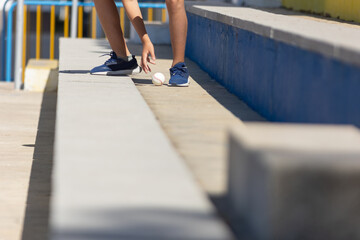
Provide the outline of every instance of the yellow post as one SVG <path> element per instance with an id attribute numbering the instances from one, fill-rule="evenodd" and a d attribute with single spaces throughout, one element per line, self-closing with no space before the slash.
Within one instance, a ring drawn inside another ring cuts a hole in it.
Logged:
<path id="1" fill-rule="evenodd" d="M 65 6 L 65 7 L 64 11 L 65 9 L 64 24 L 64 37 L 67 38 L 69 37 L 69 6 Z"/>
<path id="2" fill-rule="evenodd" d="M 166 22 L 166 9 L 162 9 L 162 22 Z"/>
<path id="3" fill-rule="evenodd" d="M 78 14 L 78 38 L 82 38 L 83 36 L 83 8 L 81 5 L 78 10 L 79 11 Z"/>
<path id="4" fill-rule="evenodd" d="M 153 21 L 153 9 L 152 8 L 148 8 L 148 21 L 151 22 Z"/>
<path id="5" fill-rule="evenodd" d="M 24 18 L 23 35 L 23 44 L 22 61 L 22 70 L 23 68 L 22 75 L 22 83 L 24 83 L 25 72 L 26 58 L 26 50 L 27 32 L 27 7 L 28 6 L 24 5 Z"/>
<path id="6" fill-rule="evenodd" d="M 51 6 L 50 27 L 50 58 L 51 60 L 54 59 L 54 53 L 55 37 L 55 6 Z"/>
<path id="7" fill-rule="evenodd" d="M 40 46 L 41 48 L 41 5 L 38 5 L 37 7 L 36 24 L 36 59 L 40 59 L 40 55 L 41 51 Z"/>
<path id="8" fill-rule="evenodd" d="M 124 30 L 125 22 L 124 24 L 125 18 L 125 12 L 123 7 L 121 7 L 120 10 L 120 23 L 122 31 L 124 32 Z"/>
<path id="9" fill-rule="evenodd" d="M 96 37 L 97 26 L 96 25 L 96 10 L 94 6 L 92 9 L 92 38 L 95 39 Z"/>

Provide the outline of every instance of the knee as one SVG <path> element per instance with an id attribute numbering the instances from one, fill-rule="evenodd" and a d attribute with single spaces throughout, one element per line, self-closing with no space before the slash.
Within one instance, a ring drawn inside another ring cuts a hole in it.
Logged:
<path id="1" fill-rule="evenodd" d="M 184 0 L 165 0 L 167 5 L 168 11 L 177 11 L 182 8 L 184 8 Z"/>

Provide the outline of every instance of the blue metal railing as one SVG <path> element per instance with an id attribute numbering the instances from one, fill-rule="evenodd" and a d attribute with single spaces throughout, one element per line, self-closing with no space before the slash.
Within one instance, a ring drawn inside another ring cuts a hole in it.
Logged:
<path id="1" fill-rule="evenodd" d="M 0 78 L 1 80 L 5 78 L 5 58 L 4 60 L 5 54 L 5 50 L 6 52 L 5 45 L 5 39 L 6 23 L 6 7 L 7 3 L 11 0 L 6 0 L 3 5 L 2 14 L 2 24 L 3 24 L 1 36 L 2 37 L 1 44 L 1 74 Z"/>
<path id="2" fill-rule="evenodd" d="M 6 41 L 6 55 L 5 62 L 2 54 L 2 59 L 3 59 L 2 63 L 5 67 L 6 74 L 5 75 L 5 81 L 9 82 L 11 81 L 12 59 L 12 32 L 13 22 L 14 10 L 17 5 L 17 2 L 13 2 L 8 11 L 7 21 L 4 20 L 4 27 L 3 32 L 4 34 L 5 26 L 6 21 L 6 36 L 3 34 L 2 47 L 2 53 L 4 52 L 4 44 Z M 24 5 L 30 5 L 51 6 L 72 6 L 72 2 L 47 1 L 38 1 L 30 0 L 28 1 L 24 1 Z M 155 8 L 162 9 L 166 8 L 165 3 L 146 3 L 140 2 L 139 5 L 140 8 Z M 91 2 L 79 2 L 77 7 L 93 7 L 95 3 Z M 116 2 L 116 6 L 119 8 L 124 6 L 121 2 Z M 5 4 L 6 5 L 9 0 L 7 0 Z M 5 14 L 4 17 L 5 20 Z M 74 20 L 77 21 L 77 19 Z"/>

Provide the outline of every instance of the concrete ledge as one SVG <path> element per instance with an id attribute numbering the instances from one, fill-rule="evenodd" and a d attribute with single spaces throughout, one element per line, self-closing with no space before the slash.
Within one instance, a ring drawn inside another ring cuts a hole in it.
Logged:
<path id="1" fill-rule="evenodd" d="M 248 124 L 246 128 L 233 129 L 230 136 L 229 171 L 229 195 L 230 203 L 240 219 L 244 219 L 245 223 L 249 225 L 252 239 L 272 239 L 276 240 L 299 239 L 360 239 L 360 217 L 359 213 L 360 207 L 360 133 L 356 128 L 344 126 L 288 125 Z"/>
<path id="2" fill-rule="evenodd" d="M 24 90 L 41 92 L 46 91 L 56 91 L 58 83 L 58 60 L 36 59 L 30 59 L 26 67 L 25 71 L 24 86 Z"/>
<path id="3" fill-rule="evenodd" d="M 186 11 L 193 14 L 238 28 L 252 32 L 268 38 L 315 52 L 349 63 L 360 66 L 360 42 L 354 39 L 360 39 L 360 28 L 354 27 L 347 27 L 343 25 L 334 24 L 298 17 L 298 18 L 280 14 L 276 14 L 258 9 L 242 7 L 237 7 L 232 5 L 221 3 L 194 3 L 188 2 L 186 5 Z"/>
<path id="4" fill-rule="evenodd" d="M 227 228 L 216 215 L 214 210 L 196 184 L 186 167 L 169 142 L 149 108 L 135 86 L 130 77 L 93 76 L 88 74 L 88 69 L 105 61 L 97 57 L 102 53 L 109 52 L 108 44 L 104 41 L 62 39 L 60 43 L 60 67 L 56 123 L 53 190 L 51 205 L 51 239 L 127 239 L 205 239 L 232 239 Z"/>
<path id="5" fill-rule="evenodd" d="M 290 15 L 273 13 L 269 10 L 263 10 L 230 6 L 222 3 L 205 6 L 198 3 L 189 3 L 186 7 L 188 14 L 189 23 L 186 55 L 197 63 L 211 76 L 243 100 L 256 111 L 269 120 L 284 122 L 354 124 L 360 127 L 360 109 L 355 103 L 360 102 L 360 42 L 354 39 L 360 39 L 360 28 L 337 24 Z"/>

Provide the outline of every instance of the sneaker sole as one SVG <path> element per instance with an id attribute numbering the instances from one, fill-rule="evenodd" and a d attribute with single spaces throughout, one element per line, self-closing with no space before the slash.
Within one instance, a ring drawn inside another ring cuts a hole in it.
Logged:
<path id="1" fill-rule="evenodd" d="M 137 68 L 129 70 L 129 69 L 126 70 L 112 71 L 96 72 L 90 74 L 94 75 L 99 75 L 114 76 L 131 75 L 137 74 L 141 72 L 142 70 L 140 66 L 137 67 Z"/>
<path id="2" fill-rule="evenodd" d="M 190 82 L 186 82 L 188 83 L 180 84 L 170 84 L 170 86 L 183 87 L 188 87 L 190 84 Z"/>

